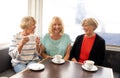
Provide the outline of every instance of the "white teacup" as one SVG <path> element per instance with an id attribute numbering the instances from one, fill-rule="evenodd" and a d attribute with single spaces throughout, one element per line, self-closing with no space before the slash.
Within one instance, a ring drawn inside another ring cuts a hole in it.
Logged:
<path id="1" fill-rule="evenodd" d="M 61 61 L 62 57 L 62 55 L 56 55 L 53 57 L 55 61 L 59 63 Z"/>
<path id="2" fill-rule="evenodd" d="M 34 35 L 30 35 L 29 37 L 30 41 L 35 41 L 36 40 L 36 36 Z"/>
<path id="3" fill-rule="evenodd" d="M 94 61 L 90 60 L 86 60 L 85 62 L 84 60 L 84 66 L 89 70 L 91 70 L 92 69 L 94 65 Z"/>

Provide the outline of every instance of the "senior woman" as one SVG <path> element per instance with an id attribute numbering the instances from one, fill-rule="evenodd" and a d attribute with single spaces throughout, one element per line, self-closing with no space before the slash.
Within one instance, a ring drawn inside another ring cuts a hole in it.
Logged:
<path id="1" fill-rule="evenodd" d="M 28 64 L 35 62 L 38 62 L 39 58 L 39 56 L 38 58 L 40 48 L 39 43 L 40 45 L 40 39 L 35 35 L 34 34 L 36 26 L 35 27 L 36 21 L 32 16 L 28 16 L 24 17 L 21 21 L 20 28 L 21 26 L 22 31 L 21 31 L 18 33 L 17 33 L 14 35 L 12 40 L 11 43 L 9 50 L 9 54 L 12 58 L 11 63 L 12 61 L 12 65 L 16 73 L 21 71 L 26 68 Z"/>
<path id="2" fill-rule="evenodd" d="M 96 65 L 102 65 L 104 60 L 105 48 L 105 40 L 97 34 L 94 32 L 98 25 L 98 23 L 95 18 L 85 18 L 82 22 L 82 26 L 85 33 L 86 34 L 84 34 L 77 36 L 76 40 L 75 41 L 71 50 L 70 59 L 71 60 L 77 62 L 82 63 L 86 60 L 92 60 L 94 61 Z"/>
<path id="3" fill-rule="evenodd" d="M 70 51 L 71 47 L 71 41 L 69 35 L 64 33 L 64 28 L 63 23 L 60 17 L 54 16 L 52 19 L 52 20 L 49 26 L 49 33 L 47 33 L 44 37 L 42 41 L 42 56 L 45 58 L 50 57 L 54 57 L 52 56 L 59 54 L 60 56 L 61 54 L 64 60 L 68 60 L 69 58 Z"/>

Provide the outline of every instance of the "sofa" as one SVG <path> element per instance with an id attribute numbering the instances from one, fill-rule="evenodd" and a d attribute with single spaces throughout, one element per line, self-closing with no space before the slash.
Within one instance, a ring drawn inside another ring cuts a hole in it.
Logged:
<path id="1" fill-rule="evenodd" d="M 120 78 L 120 51 L 118 51 L 106 50 L 104 64 L 105 68 L 106 67 L 112 68 L 114 73 L 114 78 Z M 9 47 L 8 49 L 8 47 L 5 47 L 1 49 L 0 47 L 0 77 L 4 77 L 2 76 L 7 77 L 9 77 L 15 74 L 15 73 L 11 65 L 11 58 L 8 54 Z"/>
<path id="2" fill-rule="evenodd" d="M 104 66 L 107 67 L 112 68 L 114 73 L 114 78 L 120 78 L 120 51 L 110 50 L 106 50 L 104 62 Z"/>
<path id="3" fill-rule="evenodd" d="M 5 48 L 0 48 L 0 77 L 9 77 L 15 74 L 15 73 L 12 67 L 11 62 L 11 58 L 8 54 L 8 52 L 9 48 L 7 47 L 3 47 Z"/>

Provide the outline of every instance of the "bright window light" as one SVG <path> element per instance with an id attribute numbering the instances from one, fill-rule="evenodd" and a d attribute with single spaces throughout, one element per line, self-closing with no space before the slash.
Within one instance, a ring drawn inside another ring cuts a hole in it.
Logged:
<path id="1" fill-rule="evenodd" d="M 83 33 L 82 29 L 80 25 L 80 22 L 83 18 L 88 17 L 92 17 L 96 18 L 99 23 L 99 25 L 96 31 L 94 31 L 101 35 L 105 39 L 106 43 L 106 45 L 115 45 L 120 46 L 120 24 L 119 20 L 120 16 L 120 11 L 119 7 L 120 7 L 118 0 L 43 0 L 43 28 L 42 26 L 43 35 L 48 32 L 48 27 L 51 20 L 53 16 L 58 16 L 62 18 L 64 23 L 65 29 L 65 33 L 69 34 L 73 42 L 75 40 L 76 36 L 77 36 Z"/>
<path id="2" fill-rule="evenodd" d="M 0 28 L 1 26 L 0 31 L 0 43 L 5 43 L 10 42 L 12 35 L 18 32 L 19 32 L 20 28 L 19 26 L 20 22 L 20 21 L 23 17 L 27 15 L 28 11 L 28 0 L 0 0 L 0 11 L 1 9 L 0 14 L 0 22 L 1 20 L 0 25 L 1 25 Z"/>

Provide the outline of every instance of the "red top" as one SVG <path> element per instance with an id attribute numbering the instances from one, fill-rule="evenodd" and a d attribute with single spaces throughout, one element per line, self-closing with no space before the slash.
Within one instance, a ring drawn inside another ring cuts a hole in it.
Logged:
<path id="1" fill-rule="evenodd" d="M 93 45 L 94 41 L 96 37 L 96 35 L 92 37 L 90 37 L 84 36 L 84 37 L 80 51 L 79 59 L 80 57 L 79 62 L 83 62 L 82 63 L 89 58 L 89 55 Z"/>

